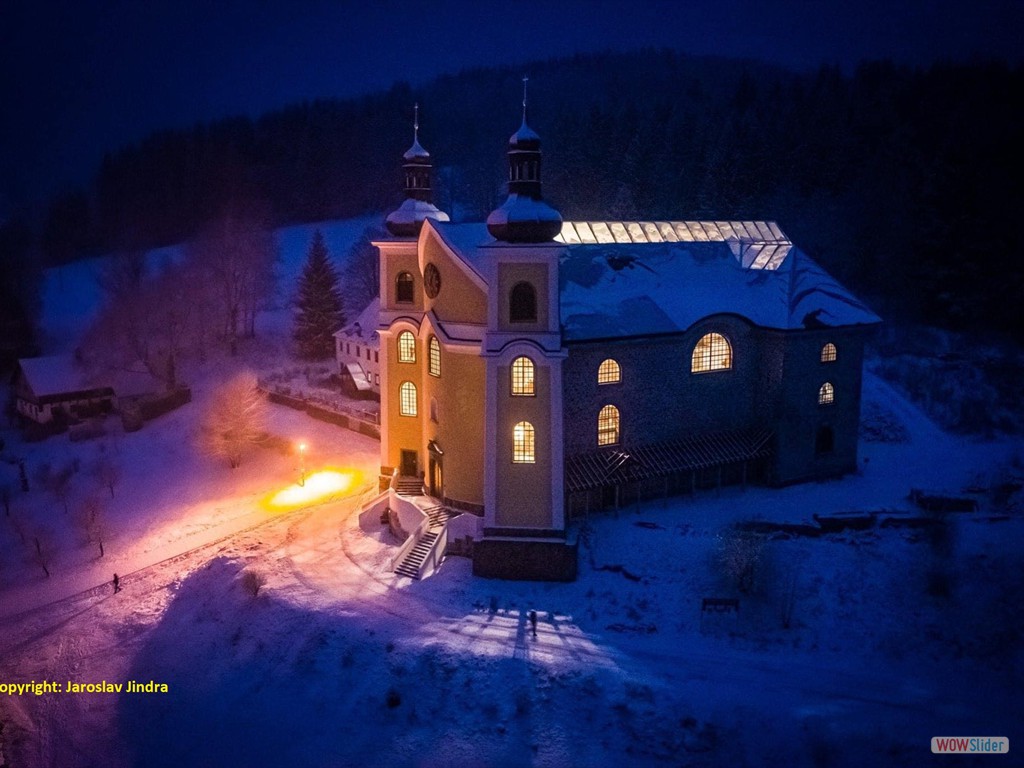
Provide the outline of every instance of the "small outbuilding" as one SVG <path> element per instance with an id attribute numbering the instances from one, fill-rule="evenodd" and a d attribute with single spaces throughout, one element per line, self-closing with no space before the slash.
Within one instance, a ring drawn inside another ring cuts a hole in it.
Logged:
<path id="1" fill-rule="evenodd" d="M 108 382 L 90 377 L 77 363 L 73 355 L 53 356 L 19 359 L 14 380 L 15 408 L 18 414 L 30 421 L 40 424 L 48 424 L 55 421 L 70 421 L 110 412 L 114 406 L 114 389 Z"/>

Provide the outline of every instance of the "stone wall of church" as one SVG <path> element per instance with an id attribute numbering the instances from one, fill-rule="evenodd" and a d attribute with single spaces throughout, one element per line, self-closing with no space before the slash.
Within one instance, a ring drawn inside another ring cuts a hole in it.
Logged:
<path id="1" fill-rule="evenodd" d="M 770 346 L 783 349 L 784 369 L 775 417 L 776 442 L 772 478 L 773 483 L 784 484 L 809 479 L 841 475 L 857 469 L 857 449 L 861 394 L 863 353 L 866 331 L 854 328 L 767 333 Z M 822 363 L 821 350 L 827 342 L 836 346 L 836 361 Z M 819 403 L 820 388 L 827 382 L 832 384 L 834 393 L 832 403 Z"/>
<path id="2" fill-rule="evenodd" d="M 602 406 L 610 403 L 619 409 L 621 422 L 620 444 L 647 444 L 719 430 L 738 429 L 754 425 L 765 417 L 761 411 L 761 333 L 746 322 L 734 316 L 717 316 L 701 322 L 685 333 L 678 336 L 577 344 L 569 345 L 569 356 L 563 367 L 565 453 L 567 457 L 597 449 L 597 419 Z M 691 373 L 691 357 L 699 338 L 708 332 L 718 332 L 728 339 L 732 348 L 733 364 L 731 370 Z M 598 367 L 607 357 L 616 360 L 621 368 L 621 382 L 614 384 L 598 384 Z"/>

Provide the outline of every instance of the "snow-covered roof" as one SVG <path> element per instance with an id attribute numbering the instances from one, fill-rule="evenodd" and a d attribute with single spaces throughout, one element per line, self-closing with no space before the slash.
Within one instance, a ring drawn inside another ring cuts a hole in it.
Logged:
<path id="1" fill-rule="evenodd" d="M 771 222 L 693 222 L 565 222 L 557 239 L 560 256 L 560 315 L 565 340 L 583 340 L 682 332 L 705 317 L 722 313 L 740 315 L 759 327 L 791 329 L 875 324 L 881 319 L 798 248 Z M 495 242 L 482 224 L 431 224 L 445 242 L 482 276 L 489 274 L 486 262 L 496 256 Z"/>
<path id="2" fill-rule="evenodd" d="M 109 383 L 96 381 L 87 375 L 83 369 L 77 365 L 72 355 L 59 355 L 54 356 L 19 359 L 19 365 L 26 382 L 34 395 L 40 398 L 103 389 L 110 389 Z"/>
<path id="3" fill-rule="evenodd" d="M 794 329 L 879 323 L 880 318 L 797 248 L 791 248 L 781 264 L 771 269 L 742 266 L 726 242 L 677 242 L 645 245 L 628 244 L 571 246 L 562 257 L 560 268 L 561 320 L 565 339 L 578 340 L 683 332 L 701 319 L 716 314 L 736 314 L 763 328 Z"/>
<path id="4" fill-rule="evenodd" d="M 357 341 L 372 348 L 377 348 L 379 344 L 378 330 L 380 303 L 379 297 L 375 297 L 363 310 L 354 321 L 348 324 L 334 333 L 334 338 L 351 341 Z"/>
<path id="5" fill-rule="evenodd" d="M 386 224 L 398 228 L 391 231 L 398 232 L 404 235 L 411 236 L 417 230 L 413 227 L 428 219 L 439 221 L 449 221 L 448 215 L 429 202 L 407 197 L 400 206 L 386 217 Z M 405 233 L 402 228 L 414 228 Z"/>
<path id="6" fill-rule="evenodd" d="M 429 159 L 430 155 L 420 144 L 418 141 L 418 134 L 414 139 L 414 141 L 410 148 L 403 154 L 403 159 L 407 160 L 420 159 Z"/>

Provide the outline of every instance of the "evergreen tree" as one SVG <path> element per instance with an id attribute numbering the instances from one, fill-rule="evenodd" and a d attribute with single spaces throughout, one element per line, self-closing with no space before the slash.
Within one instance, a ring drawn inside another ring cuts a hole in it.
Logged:
<path id="1" fill-rule="evenodd" d="M 307 259 L 298 282 L 297 309 L 293 334 L 298 354 L 305 359 L 321 359 L 332 355 L 334 348 L 333 333 L 345 324 L 345 316 L 337 272 L 329 260 L 328 251 L 321 232 L 317 230 L 314 235 Z"/>

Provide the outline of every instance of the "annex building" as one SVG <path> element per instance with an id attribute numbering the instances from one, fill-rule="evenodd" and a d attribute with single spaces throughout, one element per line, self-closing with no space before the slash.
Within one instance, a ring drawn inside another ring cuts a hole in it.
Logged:
<path id="1" fill-rule="evenodd" d="M 856 469 L 863 341 L 879 318 L 790 241 L 775 223 L 759 221 L 565 221 L 541 196 L 541 139 L 528 125 L 524 106 L 523 125 L 508 139 L 509 198 L 482 223 L 453 223 L 431 203 L 430 157 L 416 138 L 404 158 L 406 200 L 386 221 L 391 237 L 380 240 L 379 370 L 381 405 L 381 484 L 424 496 L 447 513 L 432 524 L 436 536 L 416 543 L 422 553 L 453 540 L 440 527 L 457 514 L 460 540 L 471 539 L 474 574 L 502 578 L 573 579 L 577 552 L 566 536 L 567 519 L 588 509 L 728 482 L 783 484 L 840 475 Z"/>

